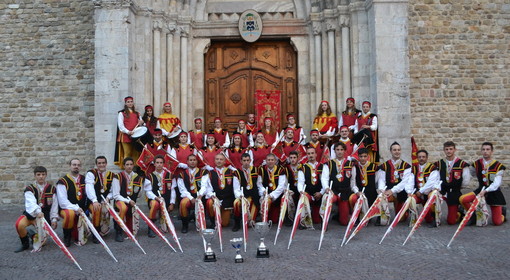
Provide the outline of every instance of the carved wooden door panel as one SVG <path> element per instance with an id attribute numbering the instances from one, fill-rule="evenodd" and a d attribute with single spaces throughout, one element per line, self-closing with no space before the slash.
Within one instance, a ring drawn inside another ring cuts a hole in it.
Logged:
<path id="1" fill-rule="evenodd" d="M 281 127 L 285 125 L 285 117 L 287 113 L 292 113 L 298 116 L 296 81 L 297 73 L 296 56 L 295 52 L 288 41 L 267 41 L 254 43 L 238 42 L 213 42 L 205 58 L 205 117 L 206 129 L 212 128 L 214 117 L 220 117 L 223 121 L 224 127 L 231 131 L 236 128 L 238 119 L 246 119 L 246 114 L 255 112 L 255 100 L 254 96 L 255 90 L 281 90 Z"/>

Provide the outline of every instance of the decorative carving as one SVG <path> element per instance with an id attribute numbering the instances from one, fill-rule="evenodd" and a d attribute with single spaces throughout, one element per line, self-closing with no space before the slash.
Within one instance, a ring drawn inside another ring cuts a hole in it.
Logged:
<path id="1" fill-rule="evenodd" d="M 235 59 L 239 56 L 238 54 L 235 50 L 233 50 L 230 52 L 230 56 L 233 60 L 237 60 Z"/>
<path id="2" fill-rule="evenodd" d="M 266 59 L 272 54 L 268 51 L 264 51 L 262 54 L 262 56 Z"/>
<path id="3" fill-rule="evenodd" d="M 348 15 L 341 15 L 339 18 L 339 25 L 342 27 L 350 27 L 350 16 Z"/>
<path id="4" fill-rule="evenodd" d="M 326 29 L 327 31 L 331 31 L 336 30 L 336 29 L 338 25 L 336 23 L 335 19 L 331 18 L 330 18 L 326 20 Z"/>
<path id="5" fill-rule="evenodd" d="M 322 30 L 322 23 L 317 21 L 313 21 L 315 22 L 312 22 L 312 31 L 314 35 L 318 35 L 321 34 Z"/>
<path id="6" fill-rule="evenodd" d="M 115 89 L 116 89 L 120 86 L 120 82 L 116 79 L 115 79 L 111 81 L 111 87 Z"/>
<path id="7" fill-rule="evenodd" d="M 235 104 L 237 104 L 241 101 L 242 97 L 239 93 L 235 93 L 230 96 L 230 100 Z"/>
<path id="8" fill-rule="evenodd" d="M 288 71 L 292 70 L 293 66 L 293 55 L 290 50 L 286 50 L 285 55 L 285 67 L 287 71 Z"/>
<path id="9" fill-rule="evenodd" d="M 211 52 L 208 58 L 208 69 L 210 72 L 214 72 L 216 69 L 216 49 L 213 49 L 215 50 Z"/>
<path id="10" fill-rule="evenodd" d="M 159 30 L 160 32 L 163 28 L 163 24 L 164 25 L 161 19 L 158 19 L 153 21 L 153 29 L 155 30 Z"/>

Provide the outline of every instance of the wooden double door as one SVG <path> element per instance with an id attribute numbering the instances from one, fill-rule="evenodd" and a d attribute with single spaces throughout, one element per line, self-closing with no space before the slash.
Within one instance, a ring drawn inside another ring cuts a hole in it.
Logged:
<path id="1" fill-rule="evenodd" d="M 205 56 L 205 129 L 212 129 L 215 116 L 221 118 L 225 128 L 231 131 L 236 128 L 239 119 L 246 119 L 246 114 L 255 113 L 255 90 L 281 91 L 280 102 L 280 128 L 286 125 L 286 113 L 291 113 L 298 117 L 297 98 L 297 76 L 296 53 L 288 41 L 264 41 L 251 43 L 237 42 L 213 42 Z"/>

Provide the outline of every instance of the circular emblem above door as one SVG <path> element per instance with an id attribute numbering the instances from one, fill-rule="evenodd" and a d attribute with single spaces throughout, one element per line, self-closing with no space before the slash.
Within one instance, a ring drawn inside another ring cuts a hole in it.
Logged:
<path id="1" fill-rule="evenodd" d="M 262 31 L 263 27 L 262 20 L 259 14 L 253 9 L 245 10 L 241 15 L 239 19 L 238 27 L 241 37 L 246 41 L 251 43 L 256 41 L 260 38 Z"/>

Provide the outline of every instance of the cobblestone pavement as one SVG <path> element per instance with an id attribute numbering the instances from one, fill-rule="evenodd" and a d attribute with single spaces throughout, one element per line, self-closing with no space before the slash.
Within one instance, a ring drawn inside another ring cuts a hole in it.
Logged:
<path id="1" fill-rule="evenodd" d="M 184 253 L 175 253 L 158 238 L 148 238 L 146 233 L 147 227 L 141 220 L 141 228 L 138 238 L 147 255 L 143 254 L 132 241 L 126 240 L 122 243 L 115 242 L 112 232 L 104 239 L 119 261 L 115 263 L 101 246 L 91 242 L 82 247 L 71 245 L 70 250 L 84 270 L 80 272 L 51 240 L 38 254 L 27 251 L 16 254 L 12 252 L 20 245 L 13 224 L 22 211 L 21 206 L 2 206 L 1 210 L 2 216 L 0 223 L 0 279 L 7 279 L 93 279 L 182 278 L 192 276 L 202 279 L 230 279 L 234 278 L 271 279 L 308 279 L 312 277 L 316 279 L 338 278 L 351 279 L 472 279 L 480 277 L 487 279 L 510 279 L 510 270 L 507 266 L 510 262 L 510 222 L 498 227 L 491 225 L 484 228 L 466 227 L 448 249 L 446 245 L 458 226 L 443 225 L 438 228 L 421 227 L 406 245 L 401 246 L 410 229 L 402 224 L 398 225 L 384 241 L 382 245 L 377 244 L 387 228 L 369 225 L 345 246 L 340 247 L 345 228 L 332 221 L 325 236 L 321 251 L 317 250 L 320 233 L 320 225 L 316 226 L 317 230 L 298 230 L 291 246 L 287 251 L 290 228 L 284 227 L 275 246 L 273 244 L 276 228 L 271 229 L 266 242 L 271 256 L 267 259 L 256 259 L 257 235 L 251 229 L 247 253 L 242 252 L 245 262 L 240 264 L 234 264 L 235 251 L 228 242 L 231 238 L 242 237 L 242 231 L 233 234 L 230 227 L 224 229 L 224 251 L 220 252 L 218 239 L 213 240 L 213 248 L 217 256 L 217 263 L 203 263 L 203 247 L 201 239 L 196 231 L 191 231 L 187 234 L 180 234 L 180 222 L 174 218 Z M 60 224 L 57 233 L 62 236 Z M 510 192 L 505 190 L 506 197 L 510 197 Z"/>

